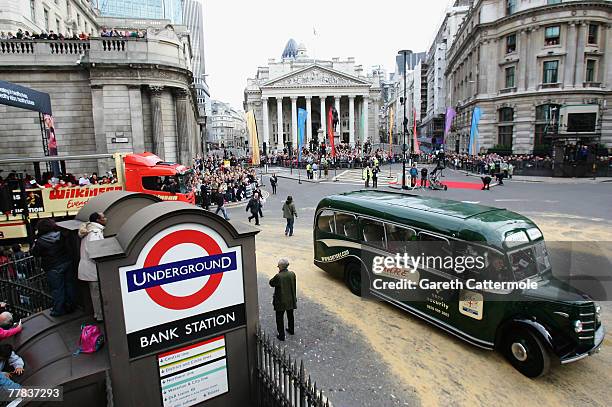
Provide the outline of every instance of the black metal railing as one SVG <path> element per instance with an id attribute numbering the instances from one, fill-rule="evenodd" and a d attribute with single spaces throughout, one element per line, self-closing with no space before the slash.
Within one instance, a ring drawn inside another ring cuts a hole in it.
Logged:
<path id="1" fill-rule="evenodd" d="M 260 328 L 257 334 L 257 359 L 258 407 L 328 407 L 332 405 L 312 380 L 310 376 L 306 377 L 302 360 L 298 364 L 296 359 L 294 359 L 271 340 Z"/>
<path id="2" fill-rule="evenodd" d="M 46 274 L 40 266 L 39 260 L 27 254 L 21 254 L 14 256 L 0 255 L 0 301 L 7 302 L 7 310 L 11 312 L 15 321 L 51 307 L 53 302 L 48 287 Z"/>

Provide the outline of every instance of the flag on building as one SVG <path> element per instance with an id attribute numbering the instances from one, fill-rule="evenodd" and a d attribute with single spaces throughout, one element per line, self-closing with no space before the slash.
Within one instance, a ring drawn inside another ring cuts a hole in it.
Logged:
<path id="1" fill-rule="evenodd" d="M 448 134 L 450 130 L 452 123 L 452 122 L 456 115 L 456 111 L 451 107 L 448 107 L 446 112 L 445 119 L 445 129 L 444 133 L 445 139 Z"/>
<path id="2" fill-rule="evenodd" d="M 253 111 L 251 110 L 246 113 L 246 121 L 247 127 L 249 134 L 249 145 L 251 146 L 252 158 L 252 165 L 260 165 L 260 157 L 259 146 L 255 116 Z"/>
<path id="3" fill-rule="evenodd" d="M 478 135 L 479 135 L 478 130 L 478 126 L 482 113 L 480 107 L 475 107 L 472 114 L 472 117 L 469 142 L 468 154 L 473 155 L 477 155 L 479 150 Z"/>
<path id="4" fill-rule="evenodd" d="M 331 149 L 331 153 L 332 157 L 335 157 L 335 143 L 334 136 L 335 138 L 334 129 L 334 115 L 335 107 L 331 106 L 328 110 L 328 114 L 327 125 L 329 136 L 329 144 Z"/>
<path id="5" fill-rule="evenodd" d="M 304 143 L 305 133 L 305 128 L 307 116 L 307 110 L 300 108 L 298 108 L 298 121 L 297 125 L 298 131 L 298 162 L 301 162 L 302 147 Z"/>
<path id="6" fill-rule="evenodd" d="M 417 154 L 421 154 L 417 135 L 416 110 L 414 109 L 413 109 L 413 131 L 414 149 L 414 153 Z"/>
<path id="7" fill-rule="evenodd" d="M 389 151 L 391 155 L 392 153 L 393 135 L 394 115 L 394 111 L 392 105 L 390 108 L 389 127 Z"/>

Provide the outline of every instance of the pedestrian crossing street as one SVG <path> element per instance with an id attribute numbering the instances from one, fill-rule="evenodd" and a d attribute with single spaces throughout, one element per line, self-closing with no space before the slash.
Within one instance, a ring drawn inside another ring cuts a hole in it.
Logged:
<path id="1" fill-rule="evenodd" d="M 365 182 L 362 177 L 362 169 L 343 169 L 337 171 L 337 174 L 334 178 L 333 170 L 330 175 L 331 182 L 354 185 L 365 185 Z M 393 172 L 390 179 L 389 174 L 390 176 L 388 169 L 386 172 L 384 169 L 378 173 L 378 186 L 386 185 L 391 181 L 395 180 L 396 176 L 397 175 Z"/>

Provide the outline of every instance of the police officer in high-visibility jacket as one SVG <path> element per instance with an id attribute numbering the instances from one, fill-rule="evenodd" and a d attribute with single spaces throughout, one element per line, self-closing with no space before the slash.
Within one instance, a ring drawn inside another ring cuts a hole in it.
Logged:
<path id="1" fill-rule="evenodd" d="M 369 164 L 369 162 L 365 168 L 364 167 L 362 173 L 362 177 L 365 182 L 365 187 L 368 188 L 369 188 L 370 179 L 372 179 L 372 170 Z"/>

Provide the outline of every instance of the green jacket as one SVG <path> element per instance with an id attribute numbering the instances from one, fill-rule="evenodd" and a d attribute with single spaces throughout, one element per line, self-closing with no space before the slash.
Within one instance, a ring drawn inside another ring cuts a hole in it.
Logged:
<path id="1" fill-rule="evenodd" d="M 292 219 L 297 216 L 297 213 L 294 202 L 288 204 L 285 202 L 283 205 L 282 209 L 283 213 L 283 217 L 286 219 Z"/>
<path id="2" fill-rule="evenodd" d="M 286 269 L 276 274 L 269 282 L 270 286 L 275 287 L 272 303 L 275 311 L 282 311 L 297 309 L 296 282 L 296 278 L 295 273 Z"/>

